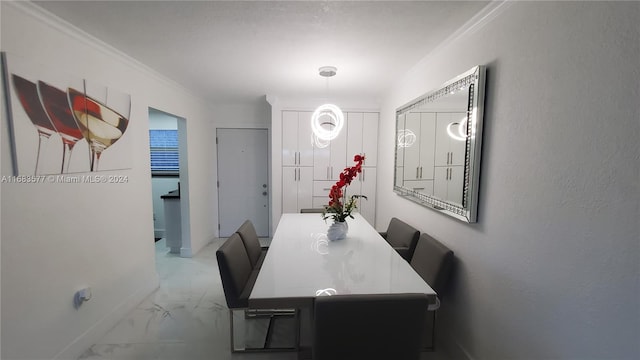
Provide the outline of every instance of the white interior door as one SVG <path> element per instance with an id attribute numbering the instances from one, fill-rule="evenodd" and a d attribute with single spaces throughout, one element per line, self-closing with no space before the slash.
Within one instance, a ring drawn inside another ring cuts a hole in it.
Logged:
<path id="1" fill-rule="evenodd" d="M 269 237 L 269 197 L 270 187 L 268 181 L 268 133 L 266 129 L 217 129 L 218 179 L 219 221 L 219 229 L 220 237 L 227 237 L 234 233 L 243 222 L 248 219 L 252 222 L 259 237 Z"/>

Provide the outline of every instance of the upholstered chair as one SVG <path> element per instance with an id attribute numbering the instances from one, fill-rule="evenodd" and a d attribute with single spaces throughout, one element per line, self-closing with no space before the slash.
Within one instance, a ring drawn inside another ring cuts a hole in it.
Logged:
<path id="1" fill-rule="evenodd" d="M 406 260 L 410 262 L 414 252 L 420 233 L 418 230 L 395 217 L 391 219 L 387 229 L 385 232 L 380 232 L 381 236 L 386 239 L 389 244 Z"/>

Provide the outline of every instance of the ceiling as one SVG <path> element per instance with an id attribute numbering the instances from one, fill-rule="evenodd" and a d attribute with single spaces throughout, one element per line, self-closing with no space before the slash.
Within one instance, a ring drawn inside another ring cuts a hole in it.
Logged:
<path id="1" fill-rule="evenodd" d="M 477 1 L 384 1 L 172 1 L 34 1 L 38 5 L 86 32 L 116 48 L 212 102 L 239 102 L 254 101 L 266 95 L 308 97 L 326 97 L 355 96 L 378 100 L 398 78 L 483 8 L 488 3 Z M 327 65 L 337 66 L 337 75 L 328 80 L 319 76 L 317 68 Z"/>

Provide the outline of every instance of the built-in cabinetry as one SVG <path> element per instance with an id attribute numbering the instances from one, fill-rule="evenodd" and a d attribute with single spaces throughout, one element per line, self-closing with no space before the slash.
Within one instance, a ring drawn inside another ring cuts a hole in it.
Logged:
<path id="1" fill-rule="evenodd" d="M 449 133 L 455 135 L 459 134 L 458 124 L 464 123 L 466 113 L 456 112 L 424 112 L 414 111 L 398 116 L 397 123 L 398 148 L 396 152 L 396 183 L 414 191 L 461 205 L 462 199 L 462 190 L 464 176 L 465 142 L 454 138 Z"/>
<path id="2" fill-rule="evenodd" d="M 436 113 L 435 152 L 434 183 L 433 188 L 433 195 L 441 199 L 461 205 L 462 205 L 462 191 L 464 175 L 465 147 L 466 143 L 451 136 L 449 133 L 458 134 L 460 125 L 466 117 L 466 113 L 460 113 L 448 112 L 448 113 Z M 451 124 L 449 131 L 446 128 Z"/>
<path id="3" fill-rule="evenodd" d="M 312 207 L 312 189 L 313 183 L 314 149 L 312 142 L 311 119 L 312 112 L 282 111 L 282 118 L 282 208 L 284 213 L 291 212 L 297 212 L 302 208 L 308 208 Z"/>
<path id="4" fill-rule="evenodd" d="M 369 112 L 345 112 L 345 124 L 339 136 L 330 141 L 314 141 L 310 124 L 311 112 L 284 110 L 282 114 L 282 213 L 298 212 L 302 208 L 320 208 L 327 205 L 329 191 L 338 179 L 345 167 L 354 165 L 353 158 L 355 154 L 364 154 L 366 159 L 363 165 L 363 172 L 347 189 L 347 195 L 358 194 L 367 196 L 368 200 L 360 200 L 359 211 L 373 225 L 375 220 L 375 209 L 377 146 L 379 113 Z"/>
<path id="5" fill-rule="evenodd" d="M 347 163 L 349 167 L 353 165 L 353 156 L 358 153 L 365 155 L 365 160 L 363 164 L 362 172 L 358 177 L 347 189 L 347 195 L 356 194 L 361 194 L 367 196 L 367 200 L 361 199 L 359 203 L 359 211 L 368 222 L 374 226 L 376 200 L 377 158 L 377 145 L 378 133 L 379 113 L 361 113 L 351 112 L 347 114 L 347 134 L 348 138 L 347 147 Z"/>
<path id="6" fill-rule="evenodd" d="M 436 137 L 436 113 L 428 113 L 412 112 L 407 115 L 405 121 L 405 128 L 408 132 L 407 136 L 407 140 L 416 139 L 420 140 L 413 142 L 404 148 L 404 182 L 405 186 L 414 190 L 431 195 L 433 192 L 434 170 L 434 154 L 435 150 L 434 145 Z"/>

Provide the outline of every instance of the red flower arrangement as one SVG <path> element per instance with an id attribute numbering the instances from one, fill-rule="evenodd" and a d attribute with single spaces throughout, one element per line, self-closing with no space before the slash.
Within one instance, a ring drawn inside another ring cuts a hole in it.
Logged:
<path id="1" fill-rule="evenodd" d="M 356 178 L 358 174 L 362 172 L 362 164 L 365 159 L 363 155 L 356 154 L 353 161 L 357 163 L 354 166 L 345 168 L 340 174 L 339 180 L 332 187 L 330 190 L 329 195 L 330 200 L 328 205 L 326 205 L 322 214 L 324 220 L 331 218 L 336 222 L 344 222 L 347 217 L 353 218 L 351 211 L 357 208 L 357 199 L 360 198 L 368 199 L 363 195 L 351 195 L 347 201 L 343 189 L 347 187 Z"/>

